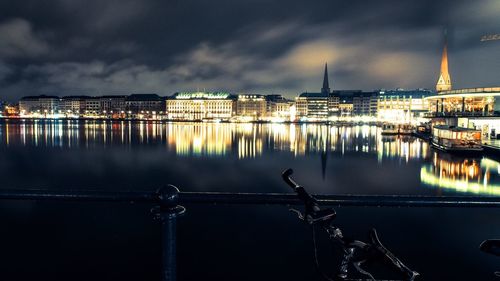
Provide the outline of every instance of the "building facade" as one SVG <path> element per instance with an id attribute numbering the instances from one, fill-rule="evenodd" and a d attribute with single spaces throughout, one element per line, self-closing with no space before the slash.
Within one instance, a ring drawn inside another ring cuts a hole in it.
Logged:
<path id="1" fill-rule="evenodd" d="M 329 115 L 329 109 L 328 104 L 329 98 L 329 94 L 321 93 L 302 93 L 295 99 L 296 111 L 296 116 L 298 120 L 305 121 L 324 121 L 328 119 Z"/>
<path id="2" fill-rule="evenodd" d="M 84 114 L 87 116 L 97 116 L 101 114 L 101 103 L 99 98 L 97 97 L 87 97 L 85 100 L 85 107 Z"/>
<path id="3" fill-rule="evenodd" d="M 425 89 L 417 89 L 411 90 L 397 89 L 395 90 L 380 90 L 378 93 L 378 119 L 384 121 L 398 121 L 402 123 L 409 123 L 416 122 L 428 112 L 430 104 L 427 98 L 433 94 L 432 91 Z"/>
<path id="4" fill-rule="evenodd" d="M 377 92 L 361 92 L 353 94 L 353 116 L 366 116 L 375 117 L 377 116 L 378 94 Z"/>
<path id="5" fill-rule="evenodd" d="M 126 116 L 130 118 L 149 119 L 157 119 L 163 114 L 165 107 L 165 100 L 156 94 L 133 94 L 126 97 L 124 102 L 125 106 L 125 110 Z"/>
<path id="6" fill-rule="evenodd" d="M 126 109 L 125 104 L 126 96 L 122 95 L 107 95 L 99 97 L 100 102 L 100 106 L 103 114 L 117 118 L 119 117 L 123 117 L 125 113 Z"/>
<path id="7" fill-rule="evenodd" d="M 254 120 L 258 120 L 263 118 L 267 116 L 267 103 L 265 95 L 251 95 L 243 94 L 237 96 L 236 103 L 236 115 L 240 117 L 248 117 Z"/>
<path id="8" fill-rule="evenodd" d="M 226 92 L 181 92 L 175 94 L 166 100 L 166 106 L 167 118 L 171 120 L 229 120 L 232 116 L 236 114 L 235 101 L 235 97 Z"/>
<path id="9" fill-rule="evenodd" d="M 59 110 L 60 102 L 60 98 L 56 96 L 39 95 L 41 96 L 27 96 L 22 98 L 19 102 L 19 107 L 20 115 L 39 114 L 44 116 L 57 114 Z"/>
<path id="10" fill-rule="evenodd" d="M 285 98 L 281 95 L 266 95 L 267 116 L 272 120 L 275 118 L 279 119 L 283 119 L 289 121 L 293 121 L 295 113 L 291 110 L 295 108 L 293 101 L 289 100 Z"/>
<path id="11" fill-rule="evenodd" d="M 60 103 L 60 108 L 61 112 L 67 116 L 79 116 L 84 114 L 85 113 L 86 105 L 86 99 L 90 97 L 87 96 L 66 96 L 61 98 Z"/>

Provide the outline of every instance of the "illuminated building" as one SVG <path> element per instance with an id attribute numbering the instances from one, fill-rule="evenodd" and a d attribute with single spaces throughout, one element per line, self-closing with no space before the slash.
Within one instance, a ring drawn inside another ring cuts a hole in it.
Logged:
<path id="1" fill-rule="evenodd" d="M 144 118 L 151 118 L 155 119 L 159 113 L 164 111 L 165 105 L 165 101 L 160 97 L 156 94 L 133 94 L 126 97 L 125 100 L 125 110 L 128 117 L 137 118 L 141 119 Z"/>
<path id="2" fill-rule="evenodd" d="M 296 111 L 298 120 L 325 121 L 336 117 L 345 118 L 355 116 L 370 116 L 375 117 L 377 113 L 378 92 L 364 92 L 360 90 L 334 90 L 330 92 L 330 88 L 328 78 L 328 71 L 326 63 L 325 65 L 323 81 L 323 85 L 320 93 L 303 93 L 296 98 Z"/>
<path id="3" fill-rule="evenodd" d="M 377 111 L 377 92 L 364 92 L 360 90 L 336 90 L 331 92 L 331 96 L 337 97 L 338 101 L 337 109 L 332 109 L 329 111 L 333 112 L 338 111 L 338 117 L 365 116 L 375 116 Z"/>
<path id="4" fill-rule="evenodd" d="M 447 46 L 445 42 L 441 62 L 441 69 L 439 78 L 436 86 L 437 94 L 426 98 L 429 104 L 429 112 L 426 116 L 432 118 L 432 124 L 444 124 L 482 130 L 483 139 L 491 136 L 496 138 L 500 130 L 500 121 L 498 117 L 500 116 L 500 87 L 486 87 L 452 90 L 451 79 L 448 70 Z"/>
<path id="5" fill-rule="evenodd" d="M 445 42 L 441 62 L 441 69 L 436 88 L 438 94 L 427 98 L 430 104 L 430 112 L 428 117 L 457 117 L 480 116 L 496 116 L 500 115 L 500 87 L 487 87 L 451 90 L 451 79 L 448 70 L 447 46 Z"/>
<path id="6" fill-rule="evenodd" d="M 266 95 L 267 107 L 267 111 L 268 117 L 282 119 L 288 121 L 293 121 L 292 114 L 293 102 L 285 98 L 281 95 Z M 274 120 L 276 119 L 271 119 Z"/>
<path id="7" fill-rule="evenodd" d="M 500 87 L 493 87 L 489 88 L 483 88 L 461 89 L 441 92 L 437 94 L 426 98 L 429 103 L 429 113 L 426 115 L 433 118 L 433 123 L 443 123 L 463 127 L 478 129 L 482 130 L 484 139 L 490 136 L 496 137 L 500 130 Z"/>
<path id="8" fill-rule="evenodd" d="M 0 116 L 10 117 L 13 116 L 18 116 L 19 114 L 19 110 L 18 106 L 14 105 L 10 105 L 6 103 L 2 102 L 0 102 Z"/>
<path id="9" fill-rule="evenodd" d="M 55 96 L 39 95 L 41 96 L 27 96 L 20 99 L 19 104 L 19 108 L 21 116 L 33 114 L 38 114 L 41 116 L 45 116 L 52 115 L 58 112 L 59 108 L 60 101 L 59 97 Z"/>
<path id="10" fill-rule="evenodd" d="M 488 88 L 477 88 L 453 90 L 449 91 L 444 91 L 428 98 L 430 105 L 430 110 L 433 115 L 437 117 L 442 116 L 492 116 L 500 114 L 500 87 L 492 87 Z"/>
<path id="11" fill-rule="evenodd" d="M 247 95 L 241 94 L 243 95 L 238 95 L 236 102 L 236 115 L 243 117 L 249 117 L 253 119 L 253 120 L 257 120 L 265 116 L 267 112 L 267 103 L 266 99 L 264 95 Z"/>
<path id="12" fill-rule="evenodd" d="M 329 114 L 328 103 L 329 95 L 322 93 L 302 93 L 295 99 L 297 116 L 300 120 L 323 121 L 327 120 Z"/>
<path id="13" fill-rule="evenodd" d="M 86 100 L 87 96 L 66 96 L 61 98 L 60 105 L 60 109 L 65 115 L 70 116 L 70 115 L 75 116 L 79 116 L 79 115 L 84 113 L 85 112 L 86 104 Z"/>
<path id="14" fill-rule="evenodd" d="M 109 116 L 114 117 L 123 117 L 123 113 L 125 113 L 126 107 L 125 109 L 125 104 L 126 96 L 122 95 L 105 95 L 107 96 L 103 96 L 99 97 L 102 113 L 104 113 Z M 163 107 L 162 110 L 160 111 L 163 111 Z"/>
<path id="15" fill-rule="evenodd" d="M 66 96 L 61 98 L 59 111 L 67 117 L 77 117 L 81 116 L 92 117 L 112 116 L 117 117 L 123 117 L 121 113 L 126 111 L 125 102 L 126 96 L 102 96 L 98 97 L 82 96 Z"/>
<path id="16" fill-rule="evenodd" d="M 342 117 L 348 117 L 352 116 L 353 108 L 353 103 L 348 99 L 344 99 L 340 101 L 338 106 L 339 108 L 339 116 Z"/>
<path id="17" fill-rule="evenodd" d="M 376 92 L 362 92 L 353 94 L 353 115 L 358 116 L 375 116 L 377 113 L 377 100 L 378 96 Z"/>
<path id="18" fill-rule="evenodd" d="M 377 113 L 379 120 L 391 122 L 410 123 L 417 122 L 419 118 L 424 116 L 429 111 L 429 101 L 425 99 L 425 98 L 433 94 L 430 90 L 422 89 L 409 90 L 399 89 L 394 90 L 380 90 L 378 97 L 378 113 Z"/>
<path id="19" fill-rule="evenodd" d="M 330 89 L 329 85 L 327 64 L 325 63 L 323 82 L 322 88 L 320 93 L 308 93 L 306 92 L 301 94 L 295 99 L 296 111 L 296 117 L 300 120 L 307 121 L 305 120 L 314 121 L 326 121 L 330 115 L 329 104 L 333 104 L 330 97 Z"/>
<path id="20" fill-rule="evenodd" d="M 341 117 L 348 117 L 352 116 L 353 111 L 354 107 L 352 96 L 353 95 L 344 95 L 346 94 L 342 95 L 343 96 L 338 95 L 339 99 L 338 110 L 338 116 Z"/>
<path id="21" fill-rule="evenodd" d="M 99 98 L 95 97 L 89 97 L 85 98 L 85 109 L 84 111 L 85 115 L 90 116 L 96 116 L 100 114 L 101 112 L 101 104 Z"/>
<path id="22" fill-rule="evenodd" d="M 233 96 L 226 92 L 181 92 L 175 94 L 166 100 L 166 108 L 168 119 L 173 120 L 229 120 L 235 113 L 235 102 Z"/>
<path id="23" fill-rule="evenodd" d="M 340 114 L 340 106 L 339 108 L 340 102 L 340 98 L 338 95 L 330 93 L 328 99 L 328 104 L 329 116 L 339 116 Z"/>

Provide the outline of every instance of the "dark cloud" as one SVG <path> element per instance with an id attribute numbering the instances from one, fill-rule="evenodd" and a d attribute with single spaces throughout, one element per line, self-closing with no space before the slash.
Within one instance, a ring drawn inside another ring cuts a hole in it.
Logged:
<path id="1" fill-rule="evenodd" d="M 26 94 L 49 93 L 58 95 L 145 92 L 155 92 L 166 95 L 178 90 L 209 89 L 224 89 L 232 91 L 280 92 L 292 96 L 302 91 L 316 91 L 320 87 L 322 64 L 328 61 L 333 89 L 363 89 L 409 87 L 433 87 L 437 76 L 444 27 L 448 27 L 452 78 L 456 87 L 489 86 L 499 82 L 497 73 L 500 68 L 500 41 L 479 42 L 483 34 L 500 32 L 500 2 L 493 0 L 466 1 L 458 0 L 317 1 L 313 2 L 295 0 L 281 1 L 247 0 L 233 1 L 227 0 L 205 1 L 197 0 L 141 1 L 137 0 L 89 1 L 68 0 L 50 1 L 0 1 L 0 94 L 7 99 L 16 99 Z"/>

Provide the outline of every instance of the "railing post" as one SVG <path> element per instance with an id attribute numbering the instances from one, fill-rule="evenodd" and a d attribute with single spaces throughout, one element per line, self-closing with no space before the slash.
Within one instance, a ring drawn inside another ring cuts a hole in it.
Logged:
<path id="1" fill-rule="evenodd" d="M 162 281 L 176 281 L 176 233 L 176 229 L 177 217 L 185 212 L 185 208 L 177 204 L 178 202 L 178 195 L 179 191 L 178 188 L 172 185 L 168 185 L 157 190 L 156 194 L 159 205 L 154 210 L 157 218 L 160 219 L 162 227 Z"/>

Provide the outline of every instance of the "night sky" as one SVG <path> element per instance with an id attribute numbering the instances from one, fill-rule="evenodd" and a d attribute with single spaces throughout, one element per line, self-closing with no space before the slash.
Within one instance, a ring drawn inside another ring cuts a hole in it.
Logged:
<path id="1" fill-rule="evenodd" d="M 498 86 L 500 69 L 500 41 L 480 42 L 482 35 L 500 33 L 500 1 L 436 0 L 391 0 L 385 1 L 331 0 L 325 1 L 203 0 L 145 1 L 125 0 L 113 1 L 91 0 L 84 1 L 68 0 L 52 1 L 9 0 L 0 2 L 0 99 L 15 100 L 24 95 L 51 94 L 57 95 L 153 93 L 169 95 L 177 91 L 198 90 L 224 90 L 235 92 L 279 93 L 291 97 L 303 91 L 317 91 L 321 88 L 323 64 L 328 61 L 331 89 L 428 88 L 433 89 L 438 75 L 444 28 L 448 30 L 450 69 L 454 88 L 484 86 Z"/>

